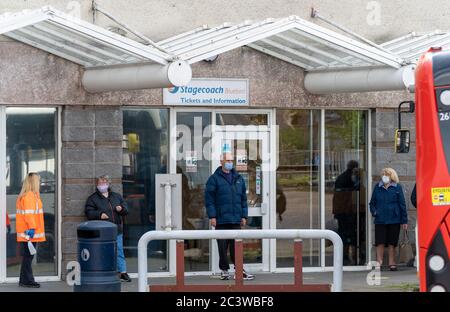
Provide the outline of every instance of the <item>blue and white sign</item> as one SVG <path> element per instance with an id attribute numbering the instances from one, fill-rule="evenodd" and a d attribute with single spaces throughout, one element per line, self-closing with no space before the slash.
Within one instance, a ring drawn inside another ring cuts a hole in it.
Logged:
<path id="1" fill-rule="evenodd" d="M 163 88 L 163 104 L 166 105 L 203 106 L 245 106 L 249 105 L 249 96 L 248 79 L 192 79 L 189 85 L 181 87 Z"/>

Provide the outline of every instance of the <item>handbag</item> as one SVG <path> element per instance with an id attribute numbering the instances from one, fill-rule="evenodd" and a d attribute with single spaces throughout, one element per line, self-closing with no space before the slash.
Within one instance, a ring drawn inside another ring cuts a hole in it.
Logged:
<path id="1" fill-rule="evenodd" d="M 408 231 L 404 229 L 400 234 L 399 251 L 399 259 L 398 263 L 408 263 L 411 259 L 415 258 L 413 253 L 411 244 L 409 240 Z"/>

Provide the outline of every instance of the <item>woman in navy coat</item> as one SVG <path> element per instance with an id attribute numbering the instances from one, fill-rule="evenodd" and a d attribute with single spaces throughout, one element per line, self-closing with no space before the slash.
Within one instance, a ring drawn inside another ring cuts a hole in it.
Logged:
<path id="1" fill-rule="evenodd" d="M 397 270 L 395 259 L 395 248 L 398 243 L 400 227 L 406 230 L 408 218 L 403 190 L 399 182 L 398 176 L 394 169 L 390 168 L 384 168 L 381 173 L 381 181 L 375 186 L 370 203 L 370 210 L 374 219 L 375 229 L 375 243 L 377 250 L 377 260 L 380 266 L 383 264 L 384 248 L 388 246 L 389 268 L 392 272 Z"/>

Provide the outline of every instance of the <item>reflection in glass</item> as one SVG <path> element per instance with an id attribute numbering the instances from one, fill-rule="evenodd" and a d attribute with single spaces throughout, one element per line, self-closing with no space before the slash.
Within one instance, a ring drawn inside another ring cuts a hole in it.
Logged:
<path id="1" fill-rule="evenodd" d="M 325 119 L 325 162 L 326 194 L 325 205 L 326 213 L 325 217 L 328 228 L 336 231 L 344 242 L 344 265 L 364 265 L 366 261 L 366 184 L 367 180 L 366 149 L 366 113 L 359 111 L 326 111 Z M 332 265 L 332 246 L 327 241 L 326 248 L 326 266 Z"/>
<path id="2" fill-rule="evenodd" d="M 268 114 L 235 114 L 217 113 L 216 116 L 216 123 L 218 126 L 233 125 L 253 125 L 251 126 L 268 125 Z"/>
<path id="3" fill-rule="evenodd" d="M 182 224 L 183 230 L 205 230 L 209 229 L 209 220 L 207 216 L 204 201 L 204 191 L 206 182 L 211 173 L 210 151 L 208 149 L 211 138 L 210 128 L 211 118 L 211 113 L 181 112 L 177 114 L 177 156 L 177 165 L 176 172 L 182 174 L 182 216 L 183 220 Z M 208 240 L 185 240 L 185 267 L 186 271 L 209 271 L 209 257 L 210 253 Z"/>
<path id="4" fill-rule="evenodd" d="M 16 240 L 15 219 L 16 213 L 16 201 L 21 189 L 23 179 L 30 172 L 37 172 L 41 178 L 40 193 L 43 204 L 46 242 L 37 244 L 37 253 L 33 265 L 33 272 L 35 276 L 53 276 L 57 274 L 57 241 L 56 198 L 56 129 L 56 108 L 6 108 L 7 117 L 6 128 L 7 140 L 6 144 L 7 148 L 6 179 L 7 209 L 8 218 L 11 224 L 10 230 L 7 236 L 7 277 L 19 277 L 21 257 Z"/>
<path id="5" fill-rule="evenodd" d="M 260 208 L 263 200 L 262 191 L 264 188 L 264 179 L 262 178 L 263 152 L 263 142 L 259 139 L 244 139 L 230 140 L 232 150 L 231 151 L 234 156 L 234 163 L 236 171 L 242 176 L 246 186 L 246 191 L 248 208 L 250 213 L 252 209 Z M 244 244 L 244 263 L 247 264 L 262 263 L 262 240 L 258 240 L 243 240 Z M 248 217 L 246 229 L 262 229 L 263 217 Z M 222 141 L 222 147 L 224 142 Z"/>
<path id="6" fill-rule="evenodd" d="M 123 196 L 129 207 L 129 213 L 124 222 L 124 248 L 130 272 L 137 272 L 137 247 L 139 238 L 146 232 L 150 230 L 155 230 L 155 175 L 159 173 L 167 173 L 168 149 L 168 111 L 164 109 L 123 109 Z M 168 250 L 166 241 L 151 241 L 148 247 L 148 254 L 151 259 L 148 262 L 149 266 L 148 271 L 168 271 Z"/>
<path id="7" fill-rule="evenodd" d="M 320 173 L 319 159 L 320 151 L 320 110 L 283 110 L 279 109 L 277 113 L 277 121 L 279 128 L 279 162 L 277 170 L 276 203 L 277 220 L 276 229 L 320 229 L 319 181 Z M 289 240 L 277 240 L 277 267 L 293 267 L 294 247 L 293 242 Z M 303 266 L 319 266 L 319 240 L 303 240 Z"/>
<path id="8" fill-rule="evenodd" d="M 248 239 L 243 241 L 243 258 L 244 264 L 249 264 L 262 263 L 262 240 L 254 240 Z M 262 229 L 262 217 L 258 216 L 254 216 L 252 217 L 248 217 L 247 224 L 243 229 L 250 230 L 255 230 Z"/>

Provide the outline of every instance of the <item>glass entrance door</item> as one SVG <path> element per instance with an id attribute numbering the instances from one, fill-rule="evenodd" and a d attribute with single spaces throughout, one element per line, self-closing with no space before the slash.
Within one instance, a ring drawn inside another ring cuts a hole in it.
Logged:
<path id="1" fill-rule="evenodd" d="M 246 184 L 248 208 L 248 220 L 245 229 L 269 229 L 269 189 L 270 185 L 269 180 L 269 150 L 268 133 L 266 127 L 244 126 L 216 126 L 216 131 L 214 131 L 212 143 L 212 173 L 220 166 L 220 158 L 222 153 L 230 151 L 233 155 L 235 169 L 243 178 Z M 245 267 L 251 270 L 269 270 L 269 240 L 244 240 L 244 263 Z M 212 243 L 212 257 L 213 271 L 218 271 L 218 257 L 217 244 L 214 240 Z"/>
<path id="2" fill-rule="evenodd" d="M 0 158 L 4 167 L 0 169 L 0 190 L 1 216 L 0 229 L 2 234 L 0 246 L 0 282 L 9 279 L 16 279 L 20 276 L 21 246 L 17 243 L 16 222 L 16 201 L 22 187 L 22 182 L 29 172 L 36 172 L 40 177 L 40 195 L 43 205 L 46 242 L 37 243 L 37 252 L 33 260 L 33 273 L 38 280 L 58 275 L 58 260 L 57 195 L 58 191 L 57 152 L 57 112 L 56 108 L 0 107 L 0 140 L 2 145 L 0 149 L 1 153 Z"/>

